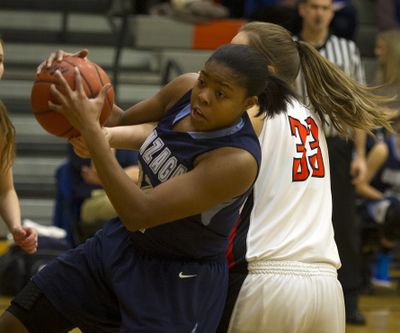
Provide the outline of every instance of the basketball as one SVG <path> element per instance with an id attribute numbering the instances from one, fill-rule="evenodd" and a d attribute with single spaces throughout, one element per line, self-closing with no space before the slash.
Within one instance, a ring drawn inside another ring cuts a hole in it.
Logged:
<path id="1" fill-rule="evenodd" d="M 49 109 L 48 102 L 50 100 L 54 103 L 59 104 L 55 97 L 51 95 L 50 88 L 54 83 L 61 92 L 62 92 L 55 76 L 55 71 L 59 70 L 72 89 L 75 90 L 75 76 L 74 67 L 78 67 L 80 71 L 82 79 L 82 84 L 86 94 L 90 98 L 95 98 L 98 94 L 103 86 L 111 81 L 103 69 L 94 62 L 79 57 L 67 56 L 60 62 L 54 62 L 50 68 L 43 68 L 34 81 L 31 93 L 31 102 L 32 110 L 39 124 L 49 133 L 59 137 L 72 138 L 80 135 L 79 131 L 70 125 L 67 119 L 60 113 Z M 110 114 L 114 102 L 114 92 L 111 86 L 106 93 L 106 97 L 99 121 L 102 126 Z"/>

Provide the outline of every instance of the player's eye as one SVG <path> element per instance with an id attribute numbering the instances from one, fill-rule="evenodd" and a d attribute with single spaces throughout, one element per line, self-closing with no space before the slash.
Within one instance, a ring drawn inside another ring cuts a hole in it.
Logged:
<path id="1" fill-rule="evenodd" d="M 197 83 L 199 87 L 204 87 L 205 85 L 205 80 L 200 77 L 198 79 L 198 83 Z"/>
<path id="2" fill-rule="evenodd" d="M 215 95 L 216 95 L 217 98 L 224 98 L 225 97 L 225 93 L 221 91 L 216 91 Z"/>

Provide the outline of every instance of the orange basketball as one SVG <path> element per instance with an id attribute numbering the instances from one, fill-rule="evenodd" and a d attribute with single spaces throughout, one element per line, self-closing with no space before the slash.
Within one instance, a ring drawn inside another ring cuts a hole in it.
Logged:
<path id="1" fill-rule="evenodd" d="M 75 76 L 74 67 L 78 67 L 82 77 L 82 84 L 87 96 L 90 98 L 96 97 L 104 85 L 110 82 L 109 78 L 103 69 L 94 62 L 77 57 L 64 57 L 63 61 L 59 62 L 54 62 L 50 68 L 44 68 L 37 76 L 32 88 L 31 97 L 31 102 L 32 110 L 37 120 L 45 130 L 54 135 L 61 137 L 72 138 L 80 135 L 79 131 L 72 127 L 64 116 L 58 112 L 49 110 L 48 101 L 57 102 L 50 92 L 50 87 L 53 83 L 60 89 L 54 74 L 58 68 L 72 89 L 75 89 Z M 100 120 L 100 124 L 104 124 L 110 113 L 114 103 L 114 92 L 111 86 L 107 91 L 104 106 L 101 113 Z"/>

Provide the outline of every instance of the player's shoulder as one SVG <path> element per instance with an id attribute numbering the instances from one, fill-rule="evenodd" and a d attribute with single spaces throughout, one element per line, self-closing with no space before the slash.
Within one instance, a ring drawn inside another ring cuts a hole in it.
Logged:
<path id="1" fill-rule="evenodd" d="M 302 102 L 295 98 L 291 98 L 287 103 L 286 110 L 289 115 L 293 113 L 295 114 L 301 112 L 307 112 L 308 110 L 308 109 Z"/>
<path id="2" fill-rule="evenodd" d="M 168 83 L 164 88 L 166 88 L 169 90 L 176 90 L 185 92 L 187 90 L 192 88 L 194 84 L 198 79 L 199 74 L 190 72 L 188 73 L 182 74 L 178 76 Z"/>

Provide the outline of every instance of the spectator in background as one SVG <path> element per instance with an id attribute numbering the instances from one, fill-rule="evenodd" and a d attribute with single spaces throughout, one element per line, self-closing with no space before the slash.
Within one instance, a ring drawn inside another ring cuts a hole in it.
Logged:
<path id="1" fill-rule="evenodd" d="M 226 7 L 229 11 L 229 14 L 231 18 L 243 18 L 244 16 L 244 10 L 245 0 L 221 0 L 220 3 Z"/>
<path id="2" fill-rule="evenodd" d="M 346 323 L 364 325 L 366 321 L 358 308 L 358 297 L 361 284 L 361 239 L 356 214 L 356 197 L 354 185 L 362 181 L 366 174 L 366 165 L 365 154 L 366 136 L 365 132 L 355 129 L 353 134 L 354 142 L 339 137 L 338 133 L 332 125 L 326 124 L 325 129 L 329 153 L 333 207 L 333 213 L 332 217 L 335 234 L 335 238 L 338 248 L 342 266 L 338 273 L 339 280 L 343 287 L 346 312 Z M 302 0 L 299 6 L 299 13 L 303 20 L 303 29 L 296 38 L 310 43 L 324 56 L 339 67 L 351 77 L 361 83 L 365 82 L 359 51 L 354 42 L 330 34 L 329 26 L 334 15 L 333 0 Z M 300 76 L 298 80 L 298 91 L 303 97 L 303 101 L 307 104 L 308 94 L 304 81 Z"/>
<path id="3" fill-rule="evenodd" d="M 400 27 L 400 0 L 376 0 L 376 5 L 377 21 L 378 29 L 381 31 L 387 30 L 396 29 Z"/>
<path id="4" fill-rule="evenodd" d="M 218 3 L 218 1 L 206 0 L 170 0 L 170 1 L 158 3 L 153 5 L 150 10 L 150 15 L 158 15 L 170 17 L 182 21 L 192 23 L 203 23 L 211 21 L 211 20 L 227 18 L 229 15 L 229 10 L 223 5 Z"/>
<path id="5" fill-rule="evenodd" d="M 222 1 L 222 4 L 229 9 L 230 16 L 236 18 L 245 18 L 251 21 L 260 21 L 278 24 L 284 27 L 293 33 L 299 31 L 299 21 L 296 8 L 297 4 L 297 0 L 243 0 L 241 1 L 235 0 L 233 1 Z"/>
<path id="6" fill-rule="evenodd" d="M 80 218 L 83 223 L 90 224 L 100 221 L 106 221 L 118 215 L 117 214 L 102 186 L 101 181 L 97 174 L 96 170 L 92 164 L 90 159 L 81 158 L 75 154 L 71 146 L 69 146 L 69 158 L 72 168 L 72 188 L 73 194 L 80 208 Z M 137 165 L 137 152 L 130 150 L 115 150 L 116 158 L 129 177 L 136 183 L 138 179 L 139 169 Z"/>
<path id="7" fill-rule="evenodd" d="M 378 251 L 375 266 L 372 273 L 372 283 L 381 286 L 391 286 L 389 271 L 389 266 L 391 259 L 391 251 L 397 244 L 400 239 L 400 159 L 399 155 L 400 141 L 399 133 L 400 127 L 400 122 L 398 118 L 395 126 L 396 130 L 396 134 L 389 134 L 382 130 L 380 141 L 374 143 L 371 137 L 367 157 L 367 175 L 366 180 L 356 185 L 357 192 L 360 197 L 359 213 L 362 218 L 364 223 L 371 224 L 376 224 L 378 231 Z"/>
<path id="8" fill-rule="evenodd" d="M 295 35 L 301 31 L 302 25 L 302 20 L 297 11 L 299 0 L 245 0 L 243 1 L 221 1 L 230 11 L 231 17 L 242 17 L 254 21 L 259 21 L 273 23 L 277 24 L 285 28 Z M 352 40 L 354 40 L 357 27 L 357 12 L 351 0 L 333 0 L 334 16 L 330 24 L 330 28 L 336 36 Z"/>
<path id="9" fill-rule="evenodd" d="M 334 9 L 335 13 L 330 25 L 331 31 L 336 36 L 351 40 L 355 40 L 355 36 L 357 27 L 357 12 L 351 0 L 334 0 Z"/>
<path id="10" fill-rule="evenodd" d="M 379 92 L 384 95 L 393 96 L 396 98 L 387 106 L 399 112 L 400 108 L 400 29 L 398 30 L 391 30 L 379 33 L 376 40 L 375 53 L 378 63 L 378 68 L 376 76 L 376 84 L 380 86 Z"/>
<path id="11" fill-rule="evenodd" d="M 59 166 L 56 172 L 56 185 L 57 189 L 53 217 L 53 224 L 56 226 L 65 230 L 67 234 L 67 238 L 71 245 L 75 246 L 94 234 L 106 221 L 116 216 L 116 213 L 105 192 L 96 171 L 89 158 L 81 158 L 85 156 L 89 156 L 87 152 L 79 151 L 79 157 L 75 152 L 70 144 L 68 147 L 68 161 Z M 136 182 L 138 178 L 137 152 L 130 150 L 115 150 L 117 160 L 131 179 Z"/>
<path id="12" fill-rule="evenodd" d="M 249 17 L 257 11 L 263 8 L 268 7 L 270 8 L 280 6 L 278 7 L 294 8 L 296 7 L 297 1 L 298 0 L 247 0 L 245 1 L 244 2 L 244 15 L 245 17 Z"/>
<path id="13" fill-rule="evenodd" d="M 378 34 L 375 49 L 375 53 L 378 63 L 378 68 L 375 83 L 379 86 L 378 93 L 394 98 L 386 105 L 393 110 L 396 119 L 396 134 L 391 135 L 383 131 L 377 134 L 381 142 L 375 142 L 371 137 L 368 144 L 367 167 L 368 173 L 364 182 L 358 184 L 357 191 L 361 198 L 359 209 L 361 215 L 366 222 L 372 222 L 377 224 L 379 231 L 378 239 L 380 248 L 377 256 L 372 280 L 374 284 L 390 286 L 389 267 L 391 260 L 391 251 L 399 239 L 400 203 L 400 172 L 399 143 L 400 122 L 398 118 L 400 107 L 400 30 L 388 30 Z"/>

